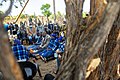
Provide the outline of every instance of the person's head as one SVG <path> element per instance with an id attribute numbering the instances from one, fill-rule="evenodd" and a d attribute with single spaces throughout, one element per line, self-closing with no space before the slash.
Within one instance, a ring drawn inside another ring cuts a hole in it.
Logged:
<path id="1" fill-rule="evenodd" d="M 44 80 L 53 80 L 55 77 L 54 76 L 50 74 L 46 74 L 44 78 Z"/>

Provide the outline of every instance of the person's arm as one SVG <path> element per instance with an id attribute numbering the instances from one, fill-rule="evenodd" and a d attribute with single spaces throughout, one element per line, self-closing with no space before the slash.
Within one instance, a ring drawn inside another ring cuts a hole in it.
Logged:
<path id="1" fill-rule="evenodd" d="M 40 47 L 44 48 L 47 47 L 50 41 L 50 38 L 47 38 L 47 42 L 42 46 Z"/>

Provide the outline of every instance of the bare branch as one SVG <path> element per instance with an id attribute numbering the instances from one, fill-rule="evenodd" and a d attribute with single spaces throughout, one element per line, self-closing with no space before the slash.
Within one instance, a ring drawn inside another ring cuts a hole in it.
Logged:
<path id="1" fill-rule="evenodd" d="M 3 20 L 6 16 L 9 16 L 7 15 L 11 12 L 14 1 L 15 0 L 10 0 L 10 4 L 9 7 L 5 12 L 5 13 L 2 17 Z"/>

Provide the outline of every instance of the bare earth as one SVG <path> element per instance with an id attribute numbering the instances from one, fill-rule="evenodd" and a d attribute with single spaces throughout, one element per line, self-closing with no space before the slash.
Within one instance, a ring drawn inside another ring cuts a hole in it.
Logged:
<path id="1" fill-rule="evenodd" d="M 34 80 L 42 80 L 44 79 L 45 74 L 49 73 L 55 75 L 54 73 L 56 70 L 56 60 L 52 60 L 46 63 L 45 64 L 42 60 L 38 60 L 37 63 L 38 64 L 40 65 L 41 75 L 42 73 L 42 79 L 39 77 L 38 72 L 37 74 L 34 78 Z M 97 58 L 92 60 L 90 65 L 89 66 L 87 70 L 89 71 L 86 73 L 86 77 L 88 77 L 93 70 L 95 70 L 95 69 L 99 64 L 100 60 L 101 59 Z"/>
<path id="2" fill-rule="evenodd" d="M 45 74 L 49 73 L 55 75 L 54 73 L 56 70 L 56 60 L 52 60 L 46 63 L 41 60 L 38 60 L 37 63 L 38 64 L 41 66 L 39 67 L 42 75 L 42 79 L 39 77 L 38 72 L 34 78 L 34 80 L 43 80 L 45 75 Z"/>

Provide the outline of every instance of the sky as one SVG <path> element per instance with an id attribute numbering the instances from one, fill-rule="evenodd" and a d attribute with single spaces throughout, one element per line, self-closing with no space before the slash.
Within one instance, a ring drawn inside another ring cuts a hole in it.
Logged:
<path id="1" fill-rule="evenodd" d="M 50 10 L 53 14 L 53 0 L 29 0 L 29 1 L 23 12 L 23 14 L 25 14 L 34 15 L 35 12 L 35 15 L 43 15 L 42 14 L 40 9 L 42 5 L 47 3 L 51 5 Z M 65 14 L 65 5 L 64 0 L 55 0 L 56 6 L 55 4 L 56 8 L 56 12 L 59 11 L 63 14 Z M 18 7 L 19 8 L 15 8 L 14 5 L 11 13 L 11 15 L 18 15 L 22 9 L 22 7 L 18 4 L 20 3 L 16 3 L 16 4 Z M 90 7 L 89 9 L 90 3 L 89 5 L 90 1 L 91 0 L 85 0 L 85 4 L 83 8 L 84 12 L 89 12 L 89 11 Z M 0 6 L 0 10 L 4 11 L 8 8 L 9 2 L 5 3 L 3 3 L 3 6 Z"/>

